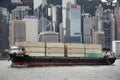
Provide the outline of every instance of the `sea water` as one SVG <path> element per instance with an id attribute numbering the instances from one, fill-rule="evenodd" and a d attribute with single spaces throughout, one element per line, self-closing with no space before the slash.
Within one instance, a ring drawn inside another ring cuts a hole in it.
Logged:
<path id="1" fill-rule="evenodd" d="M 120 60 L 116 60 L 116 62 L 112 65 L 102 65 L 96 66 L 98 65 L 90 66 L 57 66 L 41 67 L 31 67 L 17 68 L 13 68 L 10 66 L 11 62 L 6 60 L 1 60 L 0 63 L 0 80 L 120 80 Z"/>

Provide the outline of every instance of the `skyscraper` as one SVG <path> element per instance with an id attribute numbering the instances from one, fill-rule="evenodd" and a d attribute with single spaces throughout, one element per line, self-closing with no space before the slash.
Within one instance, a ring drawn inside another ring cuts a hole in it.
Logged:
<path id="1" fill-rule="evenodd" d="M 83 36 L 83 43 L 87 43 L 88 44 L 92 43 L 92 39 L 91 35 L 92 37 L 91 30 L 91 17 L 89 13 L 83 13 L 82 16 L 82 20 L 83 24 L 82 22 L 83 29 L 82 27 L 83 32 L 82 30 Z"/>
<path id="2" fill-rule="evenodd" d="M 11 0 L 11 3 L 9 3 L 9 8 L 7 5 L 7 7 L 10 12 L 14 9 L 17 7 L 15 6 L 29 6 L 30 8 L 29 14 L 32 15 L 33 15 L 33 1 L 35 0 Z M 7 3 L 7 2 L 6 1 L 6 3 Z"/>
<path id="3" fill-rule="evenodd" d="M 82 39 L 81 24 L 81 7 L 79 5 L 73 4 L 72 5 L 69 1 L 69 3 L 67 3 L 67 7 L 66 18 L 66 42 L 73 43 L 82 43 Z"/>
<path id="4" fill-rule="evenodd" d="M 99 5 L 95 12 L 95 31 L 102 31 L 103 29 L 102 27 L 103 23 L 102 25 L 103 21 L 103 18 L 102 20 L 103 16 L 103 8 L 101 4 L 99 4 Z"/>
<path id="5" fill-rule="evenodd" d="M 11 17 L 12 15 L 12 20 L 17 19 L 18 20 L 22 20 L 23 17 L 24 19 L 24 16 L 29 15 L 30 8 L 28 7 L 30 6 L 17 6 L 13 11 L 12 9 Z"/>
<path id="6" fill-rule="evenodd" d="M 112 41 L 115 40 L 115 24 L 114 17 L 112 11 L 113 10 L 108 9 L 104 11 L 103 20 L 103 30 L 105 34 L 105 48 L 110 49 L 111 51 L 112 47 Z"/>
<path id="7" fill-rule="evenodd" d="M 62 0 L 43 0 L 41 5 L 37 8 L 34 10 L 35 15 L 40 18 L 43 16 L 50 21 L 53 25 L 55 29 L 54 30 L 55 32 L 59 32 L 59 26 L 62 21 Z"/>
<path id="8" fill-rule="evenodd" d="M 115 9 L 115 15 L 114 13 L 115 17 L 116 29 L 115 27 L 116 31 L 115 29 L 116 33 L 115 31 L 116 36 L 115 39 L 118 40 L 120 40 L 120 7 L 118 5 Z"/>
<path id="9" fill-rule="evenodd" d="M 9 33 L 8 29 L 9 30 L 8 26 L 9 14 L 9 13 L 6 8 L 0 7 L 0 50 L 3 50 L 9 48 L 9 43 L 8 38 L 9 34 L 8 31 Z"/>
<path id="10" fill-rule="evenodd" d="M 76 0 L 76 3 L 82 7 L 83 8 L 84 8 L 85 13 L 90 13 L 91 16 L 92 14 L 92 16 L 96 14 L 94 13 L 96 9 L 95 5 L 96 6 L 98 6 L 101 2 L 101 0 Z"/>

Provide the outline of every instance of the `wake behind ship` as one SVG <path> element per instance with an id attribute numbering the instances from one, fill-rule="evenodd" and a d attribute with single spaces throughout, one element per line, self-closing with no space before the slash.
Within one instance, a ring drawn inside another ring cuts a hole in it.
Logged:
<path id="1" fill-rule="evenodd" d="M 20 42 L 22 43 L 18 43 L 17 45 L 10 48 L 10 52 L 9 53 L 10 59 L 12 62 L 11 66 L 54 66 L 77 65 L 110 65 L 114 63 L 116 59 L 117 58 L 113 56 L 109 54 L 109 55 L 105 53 L 102 52 L 102 45 L 98 44 L 88 44 L 64 43 L 40 43 L 42 42 L 37 43 L 25 42 Z"/>

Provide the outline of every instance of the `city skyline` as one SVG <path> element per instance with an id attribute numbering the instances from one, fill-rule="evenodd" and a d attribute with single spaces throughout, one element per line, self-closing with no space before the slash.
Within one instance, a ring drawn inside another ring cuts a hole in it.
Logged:
<path id="1" fill-rule="evenodd" d="M 38 7 L 42 2 L 42 0 L 34 0 L 34 9 Z M 63 7 L 66 7 L 66 3 L 69 2 L 73 2 L 75 0 L 64 0 L 63 5 Z M 102 2 L 106 2 L 106 0 L 101 0 Z M 116 0 L 112 1 L 116 3 L 118 1 Z"/>
<path id="2" fill-rule="evenodd" d="M 44 20 L 45 24 L 44 22 L 45 27 L 46 31 L 51 31 L 60 33 L 64 28 L 64 35 L 61 35 L 66 37 L 65 31 L 69 30 L 68 31 L 69 34 L 70 32 L 70 37 L 72 37 L 80 34 L 81 38 L 84 38 L 86 41 L 82 41 L 85 42 L 87 41 L 87 39 L 90 39 L 92 34 L 91 33 L 91 29 L 89 25 L 91 25 L 91 23 L 86 23 L 89 18 L 89 22 L 91 22 L 91 19 L 93 16 L 95 19 L 96 20 L 92 21 L 93 22 L 95 21 L 95 24 L 92 26 L 90 26 L 94 28 L 95 31 L 98 28 L 101 32 L 97 33 L 96 34 L 96 35 L 100 35 L 99 34 L 104 36 L 105 35 L 102 33 L 100 33 L 103 31 L 103 25 L 108 24 L 106 23 L 103 24 L 103 22 L 107 21 L 103 18 L 107 17 L 107 16 L 112 18 L 113 17 L 111 16 L 115 14 L 110 15 L 106 14 L 106 16 L 104 15 L 101 15 L 99 18 L 99 13 L 101 14 L 103 14 L 104 11 L 107 11 L 110 13 L 115 10 L 114 9 L 115 7 L 117 11 L 118 6 L 113 6 L 112 4 L 99 2 L 101 0 L 96 0 L 91 3 L 93 1 L 88 1 L 84 0 L 82 1 L 77 0 L 75 5 L 74 2 L 74 0 L 66 0 L 64 3 L 66 7 L 63 7 L 61 8 L 63 2 L 62 1 L 64 0 L 57 0 L 59 1 L 53 0 L 46 0 L 47 4 L 43 5 L 45 6 L 39 5 L 34 11 L 36 10 L 36 15 L 35 12 L 31 15 L 37 17 L 39 22 L 38 21 L 39 27 L 39 34 L 45 30 L 41 30 L 43 29 L 43 25 L 42 21 Z M 20 2 L 16 1 L 17 3 L 17 4 L 13 1 L 12 3 L 8 3 L 14 5 L 14 8 L 10 8 L 11 12 L 7 11 L 10 13 L 2 16 L 6 16 L 3 18 L 9 18 L 10 22 L 12 20 L 22 20 L 26 15 L 31 16 L 28 12 L 29 7 L 28 9 L 27 7 L 31 6 L 33 9 L 33 3 L 31 3 L 31 5 L 26 4 L 20 5 Z M 77 5 L 81 7 L 81 8 L 80 12 L 79 10 L 71 9 L 71 7 L 67 7 L 67 2 L 70 2 L 72 4 L 74 4 L 73 7 L 75 7 Z M 3 25 L 3 31 L 4 35 L 3 37 L 7 35 L 4 33 L 8 33 L 7 28 L 8 28 L 7 25 Z M 115 26 L 114 20 L 110 19 L 111 21 L 112 22 L 108 21 L 112 24 L 110 24 L 111 28 Z M 44 15 L 42 19 L 41 17 L 41 13 L 42 14 L 41 10 L 42 10 L 46 12 L 45 17 Z M 94 7 L 97 6 L 100 4 L 100 7 L 103 7 L 103 9 L 104 10 L 100 12 L 99 11 L 101 10 L 98 7 Z M 82 14 L 86 14 L 89 13 L 91 17 L 91 18 L 87 17 L 87 15 L 82 16 L 84 15 Z M 69 17 L 65 17 L 68 16 L 66 12 L 67 12 L 70 11 L 70 13 Z M 85 35 L 87 37 L 84 37 L 84 31 L 86 34 L 88 32 L 87 36 L 85 33 Z M 60 24 L 62 24 L 61 27 L 61 31 L 59 31 L 60 27 Z M 114 35 L 115 33 L 116 32 L 112 30 L 114 34 L 110 34 L 110 35 Z M 41 0 L 37 3 L 41 3 L 39 2 L 43 0 Z M 72 10 L 76 10 L 74 11 L 72 13 Z M 2 15 L 3 13 L 5 11 L 2 11 Z M 71 21 L 69 22 L 67 24 L 67 21 Z M 105 33 L 106 36 L 108 34 L 106 33 Z M 4 9 L 8 8 L 10 7 L 7 7 Z M 97 10 L 96 10 L 97 8 L 99 9 Z M 107 31 L 105 30 L 104 30 L 105 32 Z M 86 8 L 89 7 L 88 9 Z M 61 13 L 63 14 L 58 14 Z M 74 38 L 73 41 L 74 43 Z M 31 1 L 33 0 L 29 0 Z M 36 0 L 35 2 L 37 2 Z M 10 15 L 10 19 L 9 17 Z M 3 24 L 5 24 L 4 22 Z M 94 27 L 95 25 L 95 29 Z M 70 27 L 70 31 L 69 29 Z M 61 34 L 63 34 L 62 32 Z M 78 39 L 77 37 L 76 39 Z M 82 40 L 84 39 L 80 39 Z M 64 39 L 63 41 L 65 41 Z M 44 1 L 45 3 L 45 0 Z M 61 6 L 58 6 L 59 5 Z M 90 6 L 91 5 L 93 6 Z M 109 9 L 111 10 L 108 10 Z M 77 15 L 74 15 L 75 14 Z M 82 18 L 84 19 L 81 19 Z M 8 24 L 9 26 L 9 23 Z M 74 24 L 75 23 L 77 24 Z M 5 26 L 7 27 L 4 27 Z M 48 29 L 49 28 L 51 29 Z M 6 39 L 7 41 L 7 38 Z"/>

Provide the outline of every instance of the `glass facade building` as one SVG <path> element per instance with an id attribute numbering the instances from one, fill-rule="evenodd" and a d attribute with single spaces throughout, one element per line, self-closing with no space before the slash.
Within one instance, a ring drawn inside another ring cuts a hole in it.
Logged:
<path id="1" fill-rule="evenodd" d="M 69 1 L 69 3 L 67 3 L 67 7 L 66 18 L 66 42 L 71 43 L 82 43 L 82 39 L 81 24 L 81 7 L 79 5 L 73 4 L 72 5 Z"/>
<path id="2" fill-rule="evenodd" d="M 82 33 L 83 31 L 83 43 L 87 43 L 88 44 L 92 43 L 91 32 L 91 17 L 89 13 L 83 13 L 82 16 L 82 20 L 83 24 L 82 22 L 83 29 Z"/>
<path id="3" fill-rule="evenodd" d="M 62 0 L 43 0 L 41 5 L 37 8 L 34 10 L 35 17 L 36 15 L 39 19 L 43 16 L 52 23 L 52 27 L 53 26 L 55 30 L 53 31 L 58 32 L 59 32 L 59 26 L 61 22 L 62 24 Z"/>

